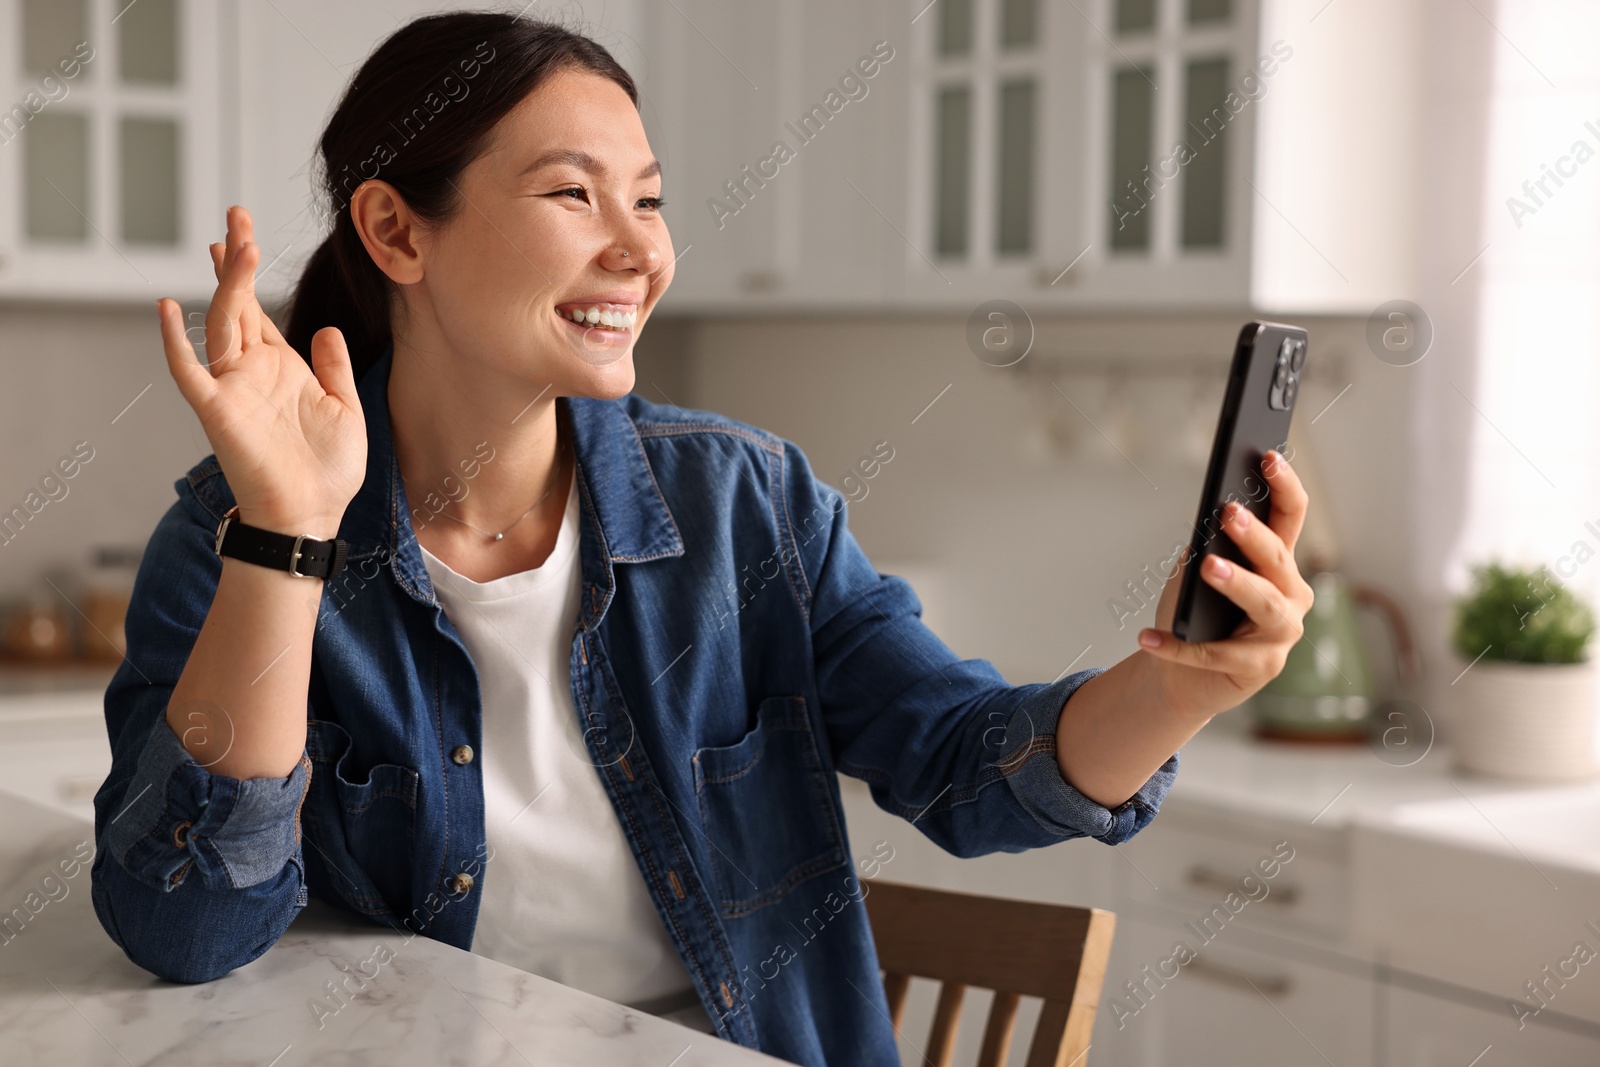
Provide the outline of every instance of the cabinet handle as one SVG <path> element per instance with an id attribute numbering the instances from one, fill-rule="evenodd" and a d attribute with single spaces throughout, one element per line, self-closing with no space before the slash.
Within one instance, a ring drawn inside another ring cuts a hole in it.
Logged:
<path id="1" fill-rule="evenodd" d="M 1198 976 L 1218 983 L 1253 989 L 1270 999 L 1280 998 L 1288 995 L 1292 988 L 1292 979 L 1288 976 L 1253 976 L 1241 971 L 1209 962 L 1203 959 L 1196 959 L 1182 966 Z"/>
<path id="2" fill-rule="evenodd" d="M 1194 866 L 1189 869 L 1186 878 L 1187 884 L 1193 888 L 1227 892 L 1239 891 L 1238 880 L 1203 866 Z M 1258 901 L 1252 902 L 1274 904 L 1280 907 L 1291 907 L 1298 901 L 1299 893 L 1298 887 L 1292 884 L 1285 884 L 1271 890 L 1267 896 Z"/>

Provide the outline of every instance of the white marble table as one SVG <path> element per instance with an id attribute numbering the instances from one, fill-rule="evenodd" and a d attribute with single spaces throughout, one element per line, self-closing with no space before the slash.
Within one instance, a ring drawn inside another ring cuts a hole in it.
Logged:
<path id="1" fill-rule="evenodd" d="M 751 1067 L 780 1061 L 422 937 L 413 938 L 314 902 L 261 959 L 209 984 L 183 985 L 164 982 L 132 964 L 106 935 L 91 909 L 89 867 L 63 879 L 59 862 L 93 852 L 92 828 L 87 822 L 0 794 L 0 1063 L 7 1067 L 123 1067 L 130 1065 L 297 1067 L 595 1064 L 641 1067 Z M 362 966 L 372 977 L 362 990 L 341 1000 L 330 997 L 327 984 Z M 394 955 L 369 963 L 381 943 Z"/>

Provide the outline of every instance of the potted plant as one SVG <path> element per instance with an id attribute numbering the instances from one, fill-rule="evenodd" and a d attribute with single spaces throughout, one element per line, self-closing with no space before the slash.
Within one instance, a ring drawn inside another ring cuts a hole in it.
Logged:
<path id="1" fill-rule="evenodd" d="M 1491 776 L 1536 780 L 1575 780 L 1596 774 L 1596 674 L 1587 650 L 1595 629 L 1594 612 L 1544 568 L 1510 568 L 1493 562 L 1473 567 L 1474 588 L 1457 602 L 1451 645 L 1467 667 L 1454 685 L 1460 691 L 1454 748 L 1461 768 Z"/>

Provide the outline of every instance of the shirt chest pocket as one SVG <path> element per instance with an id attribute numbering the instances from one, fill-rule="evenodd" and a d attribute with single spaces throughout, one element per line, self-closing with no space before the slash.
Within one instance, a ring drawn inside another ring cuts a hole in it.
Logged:
<path id="1" fill-rule="evenodd" d="M 402 765 L 381 763 L 360 767 L 349 732 L 333 721 L 313 720 L 308 723 L 306 751 L 313 764 L 310 789 L 302 814 L 308 865 L 320 861 L 331 889 L 353 909 L 375 916 L 394 917 L 409 909 L 418 773 Z"/>
<path id="2" fill-rule="evenodd" d="M 846 845 L 830 781 L 819 752 L 804 698 L 797 695 L 767 697 L 760 702 L 755 727 L 736 744 L 698 749 L 692 758 L 699 814 L 708 839 L 712 879 L 723 917 L 736 918 L 779 900 L 800 882 L 847 864 Z"/>

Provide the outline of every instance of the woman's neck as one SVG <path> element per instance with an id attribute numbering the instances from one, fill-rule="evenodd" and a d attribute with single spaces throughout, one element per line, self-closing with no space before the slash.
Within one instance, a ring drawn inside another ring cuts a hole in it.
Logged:
<path id="1" fill-rule="evenodd" d="M 388 391 L 394 446 L 413 528 L 420 543 L 459 574 L 480 582 L 542 565 L 554 546 L 575 474 L 569 431 L 549 384 L 533 385 L 522 379 L 502 380 L 478 364 L 470 375 L 459 373 L 465 362 L 434 352 L 422 352 L 396 339 Z"/>

